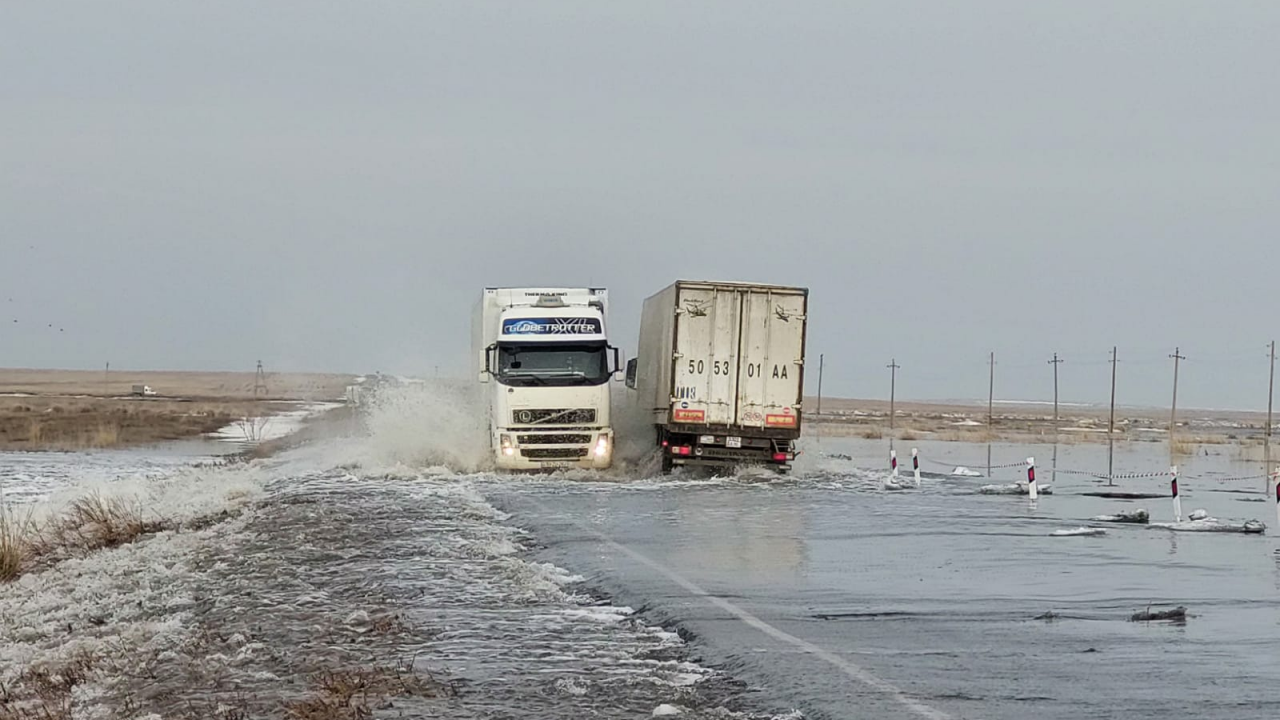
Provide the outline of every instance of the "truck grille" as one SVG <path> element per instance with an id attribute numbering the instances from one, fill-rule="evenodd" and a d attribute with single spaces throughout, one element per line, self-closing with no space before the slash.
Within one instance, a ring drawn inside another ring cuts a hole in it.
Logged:
<path id="1" fill-rule="evenodd" d="M 524 434 L 517 436 L 517 440 L 520 445 L 555 445 L 578 444 L 587 444 L 591 442 L 592 436 L 584 434 Z"/>
<path id="2" fill-rule="evenodd" d="M 521 449 L 521 453 L 526 459 L 537 460 L 576 459 L 586 457 L 588 453 L 588 449 L 584 447 L 567 447 L 565 448 L 529 448 Z"/>
<path id="3" fill-rule="evenodd" d="M 520 409 L 512 411 L 513 423 L 522 425 L 541 424 L 561 425 L 566 424 L 595 423 L 596 419 L 596 410 L 592 408 L 581 408 L 577 409 Z"/>

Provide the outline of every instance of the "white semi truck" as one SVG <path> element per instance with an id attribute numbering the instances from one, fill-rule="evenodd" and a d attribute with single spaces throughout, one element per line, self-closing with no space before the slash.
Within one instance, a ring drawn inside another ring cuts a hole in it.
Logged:
<path id="1" fill-rule="evenodd" d="M 637 391 L 639 406 L 651 414 L 663 455 L 663 472 L 680 465 L 731 466 L 761 464 L 789 470 L 801 429 L 808 289 L 737 282 L 678 281 L 644 301 L 637 356 L 627 364 L 627 385 Z"/>
<path id="2" fill-rule="evenodd" d="M 606 328 L 607 292 L 604 288 L 485 288 L 473 316 L 473 352 L 480 382 L 488 384 L 491 441 L 498 469 L 537 470 L 574 467 L 601 469 L 610 467 L 615 443 L 610 422 L 610 378 L 621 372 L 618 350 L 608 344 Z"/>

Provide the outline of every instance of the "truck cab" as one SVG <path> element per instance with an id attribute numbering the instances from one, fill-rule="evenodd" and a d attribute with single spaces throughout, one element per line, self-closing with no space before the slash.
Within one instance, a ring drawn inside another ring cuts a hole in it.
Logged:
<path id="1" fill-rule="evenodd" d="M 619 372 L 618 350 L 609 345 L 606 330 L 606 292 L 602 289 L 523 288 L 487 288 L 475 316 L 476 349 L 480 382 L 488 385 L 491 443 L 497 468 L 507 470 L 546 470 L 564 468 L 605 469 L 611 465 L 614 443 L 610 414 L 610 380 Z"/>

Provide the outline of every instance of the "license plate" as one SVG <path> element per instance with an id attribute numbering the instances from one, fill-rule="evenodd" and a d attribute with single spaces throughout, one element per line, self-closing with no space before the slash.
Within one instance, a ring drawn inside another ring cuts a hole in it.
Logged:
<path id="1" fill-rule="evenodd" d="M 706 445 L 710 444 L 714 444 L 716 438 L 712 435 L 704 435 L 700 437 L 700 443 Z"/>
<path id="2" fill-rule="evenodd" d="M 726 437 L 726 448 L 742 448 L 742 441 L 741 437 Z"/>
<path id="3" fill-rule="evenodd" d="M 574 467 L 574 463 L 559 461 L 543 461 L 539 464 L 544 468 L 550 468 L 557 469 Z"/>

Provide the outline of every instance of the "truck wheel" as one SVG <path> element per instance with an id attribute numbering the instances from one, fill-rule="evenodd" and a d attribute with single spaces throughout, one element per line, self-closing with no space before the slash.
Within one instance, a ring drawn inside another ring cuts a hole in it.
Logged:
<path id="1" fill-rule="evenodd" d="M 669 435 L 664 427 L 658 425 L 657 430 L 657 436 L 658 444 L 661 454 L 661 471 L 663 475 L 670 474 L 674 468 L 674 464 L 669 452 Z"/>

